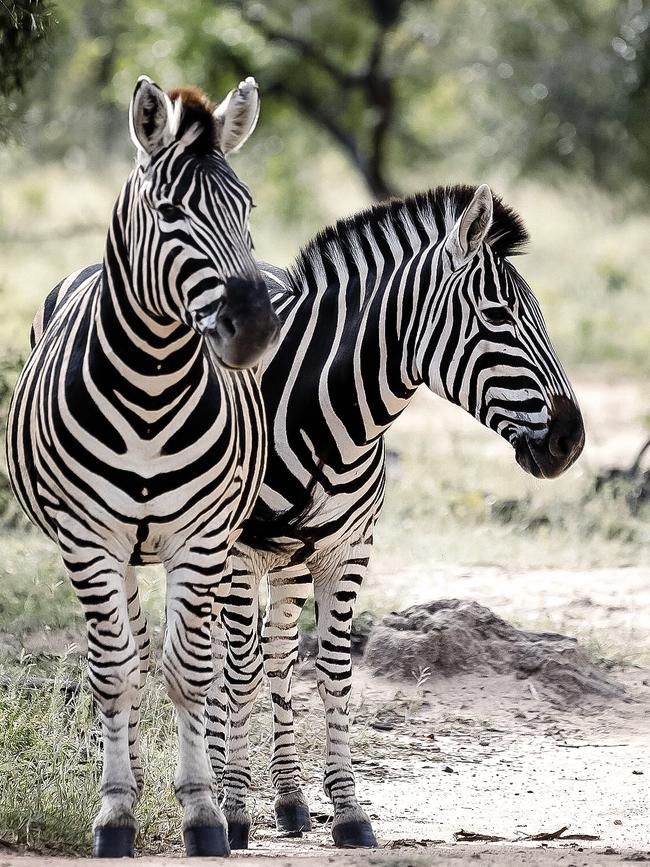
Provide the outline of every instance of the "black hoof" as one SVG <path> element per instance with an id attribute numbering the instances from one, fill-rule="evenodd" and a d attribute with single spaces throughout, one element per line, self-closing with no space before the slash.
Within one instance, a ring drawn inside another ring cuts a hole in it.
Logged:
<path id="1" fill-rule="evenodd" d="M 343 822 L 332 827 L 332 834 L 335 845 L 341 848 L 376 848 L 378 844 L 370 823 L 371 822 L 361 820 L 359 821 L 353 821 Z"/>
<path id="2" fill-rule="evenodd" d="M 188 857 L 212 857 L 219 856 L 226 857 L 231 854 L 225 827 L 219 826 L 198 826 L 186 828 L 183 835 L 186 853 Z"/>
<path id="3" fill-rule="evenodd" d="M 129 827 L 100 827 L 95 829 L 94 834 L 93 858 L 111 858 L 134 857 L 134 842 L 136 833 L 135 828 Z"/>
<path id="4" fill-rule="evenodd" d="M 279 803 L 274 806 L 276 826 L 277 831 L 284 835 L 301 836 L 303 831 L 311 831 L 312 827 L 309 809 L 306 804 L 298 803 Z"/>
<path id="5" fill-rule="evenodd" d="M 250 826 L 250 822 L 243 822 L 233 821 L 228 823 L 228 838 L 231 849 L 236 850 L 248 849 Z"/>

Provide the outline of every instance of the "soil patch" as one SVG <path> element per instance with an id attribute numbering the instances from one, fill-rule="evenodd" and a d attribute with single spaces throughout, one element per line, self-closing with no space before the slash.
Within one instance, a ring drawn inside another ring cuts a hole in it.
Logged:
<path id="1" fill-rule="evenodd" d="M 575 639 L 555 633 L 519 630 L 495 614 L 490 609 L 475 602 L 455 599 L 444 599 L 424 604 L 414 605 L 398 613 L 390 614 L 371 632 L 366 649 L 365 660 L 373 674 L 403 678 L 418 677 L 424 672 L 429 676 L 454 675 L 464 672 L 512 674 L 521 679 L 532 677 L 543 687 L 562 694 L 563 699 L 576 701 L 588 694 L 625 698 L 624 689 L 601 668 L 592 663 Z"/>

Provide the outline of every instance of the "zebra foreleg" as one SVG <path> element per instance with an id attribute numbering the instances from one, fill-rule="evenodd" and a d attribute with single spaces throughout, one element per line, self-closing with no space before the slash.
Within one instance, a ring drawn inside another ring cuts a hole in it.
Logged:
<path id="1" fill-rule="evenodd" d="M 131 768 L 136 782 L 138 799 L 142 792 L 144 781 L 144 773 L 141 761 L 140 748 L 140 712 L 144 687 L 149 665 L 151 648 L 146 617 L 141 607 L 135 567 L 128 566 L 125 576 L 125 582 L 130 628 L 137 647 L 139 658 L 139 688 L 129 717 L 129 747 Z"/>
<path id="2" fill-rule="evenodd" d="M 301 835 L 303 831 L 311 830 L 311 821 L 307 800 L 301 788 L 302 776 L 296 748 L 291 686 L 293 669 L 297 660 L 299 643 L 298 620 L 303 607 L 311 591 L 311 575 L 303 564 L 275 571 L 269 576 L 269 599 L 262 632 L 262 650 L 265 673 L 269 680 L 273 712 L 274 739 L 271 766 L 271 779 L 277 793 L 274 808 L 277 830 L 284 834 Z"/>
<path id="3" fill-rule="evenodd" d="M 228 755 L 223 777 L 224 792 L 222 805 L 228 824 L 230 845 L 234 849 L 247 849 L 248 845 L 251 817 L 247 807 L 247 798 L 251 783 L 249 744 L 250 718 L 262 679 L 262 662 L 258 636 L 258 598 L 259 578 L 238 558 L 233 558 L 232 587 L 230 596 L 224 608 L 223 617 L 228 638 L 225 672 L 226 686 L 229 702 Z"/>
<path id="4" fill-rule="evenodd" d="M 206 699 L 213 677 L 212 640 L 211 630 L 214 611 L 218 613 L 229 588 L 229 580 L 224 576 L 224 560 L 210 564 L 202 561 L 200 568 L 192 569 L 189 560 L 193 554 L 187 551 L 183 564 L 176 567 L 168 564 L 167 601 L 167 621 L 162 663 L 167 690 L 177 712 L 179 752 L 175 781 L 175 793 L 183 808 L 183 836 L 187 854 L 191 856 L 224 856 L 229 854 L 226 822 L 220 809 L 212 799 L 212 776 L 206 749 Z"/>
<path id="5" fill-rule="evenodd" d="M 350 643 L 351 623 L 358 590 L 366 573 L 370 546 L 359 544 L 349 548 L 345 559 L 333 564 L 331 555 L 310 565 L 314 581 L 319 649 L 316 663 L 318 687 L 325 708 L 327 751 L 324 784 L 325 793 L 332 799 L 334 810 L 332 833 L 335 844 L 340 847 L 376 847 L 377 843 L 369 818 L 360 806 L 356 797 L 349 742 L 349 700 L 352 682 Z"/>
<path id="6" fill-rule="evenodd" d="M 60 531 L 61 548 L 72 583 L 83 607 L 87 625 L 89 682 L 100 711 L 103 735 L 103 770 L 101 784 L 101 808 L 94 824 L 94 857 L 132 857 L 136 828 L 133 810 L 137 796 L 137 785 L 131 766 L 129 751 L 129 721 L 132 709 L 137 701 L 140 680 L 138 651 L 129 624 L 127 597 L 124 580 L 125 566 L 107 556 L 104 548 L 88 543 L 81 548 L 80 543 L 72 544 L 64 531 Z"/>

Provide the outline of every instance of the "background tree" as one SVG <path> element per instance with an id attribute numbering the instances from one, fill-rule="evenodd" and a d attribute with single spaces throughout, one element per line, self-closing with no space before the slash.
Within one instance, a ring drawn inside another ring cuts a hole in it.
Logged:
<path id="1" fill-rule="evenodd" d="M 49 3 L 44 0 L 4 0 L 0 4 L 0 140 L 6 138 L 18 107 L 16 100 L 38 68 L 45 38 L 51 28 L 52 12 Z"/>
<path id="2" fill-rule="evenodd" d="M 38 147 L 59 158 L 84 132 L 86 152 L 95 144 L 104 154 L 107 145 L 126 154 L 121 117 L 135 76 L 145 70 L 165 84 L 192 80 L 214 95 L 223 93 L 237 76 L 255 74 L 264 90 L 264 127 L 278 177 L 299 174 L 302 163 L 334 147 L 345 156 L 375 200 L 405 190 L 425 166 L 442 166 L 447 159 L 466 167 L 468 177 L 498 167 L 500 172 L 561 182 L 567 177 L 583 179 L 647 205 L 650 171 L 650 10 L 642 0 L 530 0 L 515 5 L 508 0 L 345 0 L 234 0 L 219 2 L 201 0 L 67 0 L 56 7 L 60 24 L 49 47 L 46 67 L 30 88 L 31 119 L 39 128 Z"/>

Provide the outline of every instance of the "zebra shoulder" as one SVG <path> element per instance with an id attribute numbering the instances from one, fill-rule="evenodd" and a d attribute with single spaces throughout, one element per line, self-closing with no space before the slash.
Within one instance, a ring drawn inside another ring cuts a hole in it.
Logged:
<path id="1" fill-rule="evenodd" d="M 101 268 L 101 264 L 93 264 L 73 273 L 62 280 L 49 292 L 44 301 L 39 307 L 33 319 L 30 331 L 30 348 L 33 349 L 42 336 L 62 300 L 72 291 L 84 283 L 89 278 L 95 275 Z"/>

